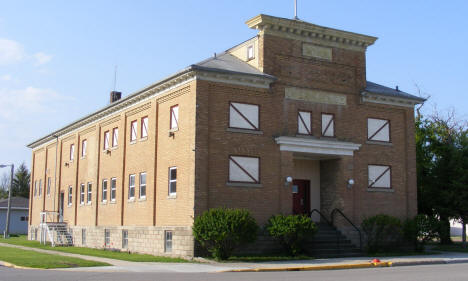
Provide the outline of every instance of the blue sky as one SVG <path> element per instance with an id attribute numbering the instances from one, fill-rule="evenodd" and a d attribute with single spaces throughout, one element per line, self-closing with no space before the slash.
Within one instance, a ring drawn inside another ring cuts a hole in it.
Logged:
<path id="1" fill-rule="evenodd" d="M 11 162 L 18 164 L 23 161 L 30 165 L 31 153 L 26 144 L 107 104 L 110 92 L 113 88 L 114 66 L 118 65 L 117 88 L 125 96 L 181 69 L 254 36 L 256 32 L 247 28 L 244 22 L 260 13 L 289 18 L 293 18 L 293 0 L 219 1 L 198 0 L 144 1 L 0 1 L 0 163 Z M 417 86 L 431 97 L 424 110 L 429 113 L 436 104 L 439 110 L 455 109 L 459 118 L 468 119 L 468 102 L 465 97 L 468 91 L 467 75 L 468 1 L 324 1 L 298 0 L 298 15 L 300 19 L 317 24 L 379 37 L 376 43 L 367 50 L 367 79 L 391 87 L 398 85 L 401 90 L 417 94 Z"/>

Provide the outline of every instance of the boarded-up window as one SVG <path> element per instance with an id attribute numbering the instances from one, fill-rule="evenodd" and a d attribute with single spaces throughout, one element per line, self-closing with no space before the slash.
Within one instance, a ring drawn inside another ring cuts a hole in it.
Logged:
<path id="1" fill-rule="evenodd" d="M 258 183 L 260 182 L 259 176 L 260 172 L 260 159 L 257 157 L 235 156 L 229 156 L 229 181 L 232 182 Z"/>
<path id="2" fill-rule="evenodd" d="M 69 156 L 70 161 L 73 161 L 74 159 L 74 144 L 71 144 L 70 147 L 70 158 Z"/>
<path id="3" fill-rule="evenodd" d="M 312 133 L 311 127 L 312 129 L 311 123 L 312 119 L 311 114 L 311 112 L 303 111 L 299 111 L 298 114 L 298 134 L 299 134 L 311 135 Z"/>
<path id="4" fill-rule="evenodd" d="M 137 137 L 137 121 L 135 120 L 131 122 L 130 139 L 131 143 L 133 141 L 136 141 Z"/>
<path id="5" fill-rule="evenodd" d="M 105 131 L 107 132 L 104 132 L 104 140 L 103 149 L 106 150 L 109 148 L 109 131 Z"/>
<path id="6" fill-rule="evenodd" d="M 117 128 L 113 128 L 113 134 L 112 143 L 112 147 L 117 147 L 118 145 L 118 128 L 116 127 Z"/>
<path id="7" fill-rule="evenodd" d="M 321 118 L 322 118 L 321 122 L 322 126 L 321 130 L 322 134 L 322 136 L 332 137 L 336 136 L 335 135 L 334 129 L 335 131 L 334 124 L 334 116 L 333 114 L 329 114 L 323 113 Z"/>
<path id="8" fill-rule="evenodd" d="M 389 142 L 390 140 L 390 122 L 389 120 L 379 119 L 369 118 L 367 119 L 368 135 L 368 140 L 374 141 L 378 141 Z"/>
<path id="9" fill-rule="evenodd" d="M 143 117 L 141 120 L 141 138 L 146 138 L 148 135 L 148 117 Z"/>
<path id="10" fill-rule="evenodd" d="M 391 188 L 391 168 L 390 166 L 382 165 L 368 165 L 368 187 L 371 188 Z"/>
<path id="11" fill-rule="evenodd" d="M 170 124 L 170 129 L 176 129 L 178 128 L 179 112 L 179 106 L 177 105 L 170 107 L 170 117 L 171 115 Z"/>
<path id="12" fill-rule="evenodd" d="M 82 150 L 81 157 L 85 157 L 87 153 L 87 141 L 86 139 L 82 141 Z"/>
<path id="13" fill-rule="evenodd" d="M 231 102 L 229 112 L 229 128 L 237 128 L 255 130 L 259 130 L 259 107 L 258 105 L 239 103 Z"/>

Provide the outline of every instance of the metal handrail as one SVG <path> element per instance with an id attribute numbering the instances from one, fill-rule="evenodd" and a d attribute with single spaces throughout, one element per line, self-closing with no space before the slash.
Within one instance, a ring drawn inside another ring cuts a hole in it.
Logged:
<path id="1" fill-rule="evenodd" d="M 334 223 L 334 216 L 337 211 L 345 220 L 349 222 L 354 229 L 358 232 L 359 236 L 359 248 L 361 252 L 362 250 L 362 237 L 361 232 L 357 226 L 340 210 L 337 208 L 336 208 L 332 210 L 331 215 L 331 220 L 332 226 Z"/>
<path id="2" fill-rule="evenodd" d="M 314 212 L 318 213 L 320 216 L 329 226 L 334 227 L 332 223 L 317 209 L 314 209 L 309 212 L 309 217 L 311 217 Z M 339 253 L 340 251 L 340 235 L 337 230 L 336 235 L 336 240 L 338 251 Z"/>

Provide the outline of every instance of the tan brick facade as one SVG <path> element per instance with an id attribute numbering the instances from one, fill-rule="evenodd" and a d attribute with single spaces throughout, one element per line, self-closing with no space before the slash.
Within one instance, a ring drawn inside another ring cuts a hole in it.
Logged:
<path id="1" fill-rule="evenodd" d="M 217 70 L 195 69 L 177 74 L 96 113 L 57 132 L 58 143 L 52 134 L 30 145 L 33 149 L 30 218 L 30 239 L 34 238 L 34 230 L 39 226 L 39 212 L 58 210 L 61 202 L 60 192 L 64 197 L 63 219 L 73 231 L 74 243 L 79 246 L 104 247 L 104 229 L 109 229 L 114 248 L 122 248 L 122 230 L 128 230 L 128 250 L 159 255 L 194 256 L 194 244 L 191 228 L 194 218 L 210 208 L 219 207 L 248 208 L 260 224 L 276 213 L 291 214 L 293 205 L 292 185 L 284 181 L 288 177 L 311 180 L 316 196 L 310 202 L 328 216 L 334 208 L 340 208 L 356 225 L 370 215 L 385 213 L 404 218 L 416 215 L 416 179 L 413 106 L 381 102 L 364 102 L 361 95 L 366 87 L 365 47 L 373 42 L 374 38 L 333 30 L 317 37 L 306 24 L 273 17 L 272 22 L 297 24 L 296 29 L 267 28 L 262 25 L 258 36 L 228 51 L 241 62 L 246 60 L 246 48 L 252 46 L 255 57 L 246 63 L 262 72 L 275 77 L 275 81 L 263 77 L 245 78 L 249 74 Z M 230 156 L 259 157 L 259 182 L 254 184 L 230 182 Z M 259 130 L 230 129 L 231 102 L 259 105 Z M 336 144 L 354 145 L 355 151 L 341 155 L 283 149 L 277 140 L 280 136 L 308 143 L 318 141 L 330 147 Z M 368 188 L 368 167 L 371 163 L 391 166 L 391 189 Z M 390 142 L 372 142 L 367 139 L 367 117 L 390 120 Z M 311 136 L 298 136 L 298 111 L 311 112 Z M 322 137 L 322 113 L 334 115 L 334 138 Z M 177 195 L 169 195 L 169 167 L 177 167 Z M 174 104 L 179 106 L 178 130 L 170 130 L 171 108 Z M 164 231 L 173 231 L 173 251 L 167 252 L 164 247 Z M 140 173 L 146 173 L 146 197 L 140 198 Z M 148 137 L 141 138 L 142 119 L 148 117 Z M 57 191 L 54 186 L 56 144 L 58 148 Z M 129 196 L 131 175 L 135 175 L 134 199 Z M 132 121 L 137 123 L 136 140 L 130 140 Z M 116 181 L 115 200 L 110 199 L 112 178 Z M 42 193 L 34 195 L 34 187 L 42 179 Z M 92 184 L 92 200 L 87 203 L 87 184 Z M 44 194 L 49 176 L 52 183 L 50 196 Z M 118 128 L 118 144 L 113 146 L 113 128 Z M 84 204 L 80 202 L 80 185 L 85 184 Z M 109 148 L 104 150 L 105 132 L 109 132 Z M 261 20 L 256 17 L 247 23 L 252 28 Z M 86 228 L 86 246 L 81 240 L 81 230 Z M 82 157 L 83 139 L 87 142 L 86 155 Z M 107 195 L 103 198 L 103 181 L 107 181 Z M 74 159 L 70 160 L 70 145 L 74 145 Z M 71 201 L 68 205 L 68 187 L 72 187 Z M 347 186 L 348 179 L 354 179 L 355 185 Z"/>

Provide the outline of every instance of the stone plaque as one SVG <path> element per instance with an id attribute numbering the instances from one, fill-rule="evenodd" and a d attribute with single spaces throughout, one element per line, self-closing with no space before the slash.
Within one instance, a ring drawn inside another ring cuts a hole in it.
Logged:
<path id="1" fill-rule="evenodd" d="M 289 99 L 300 100 L 318 103 L 330 104 L 339 105 L 346 105 L 346 95 L 333 93 L 319 90 L 299 88 L 295 87 L 287 87 L 285 90 L 285 97 Z"/>
<path id="2" fill-rule="evenodd" d="M 303 43 L 302 48 L 302 55 L 306 57 L 313 57 L 321 59 L 323 59 L 331 61 L 332 59 L 332 50 L 331 48 L 323 47 L 307 43 Z"/>

